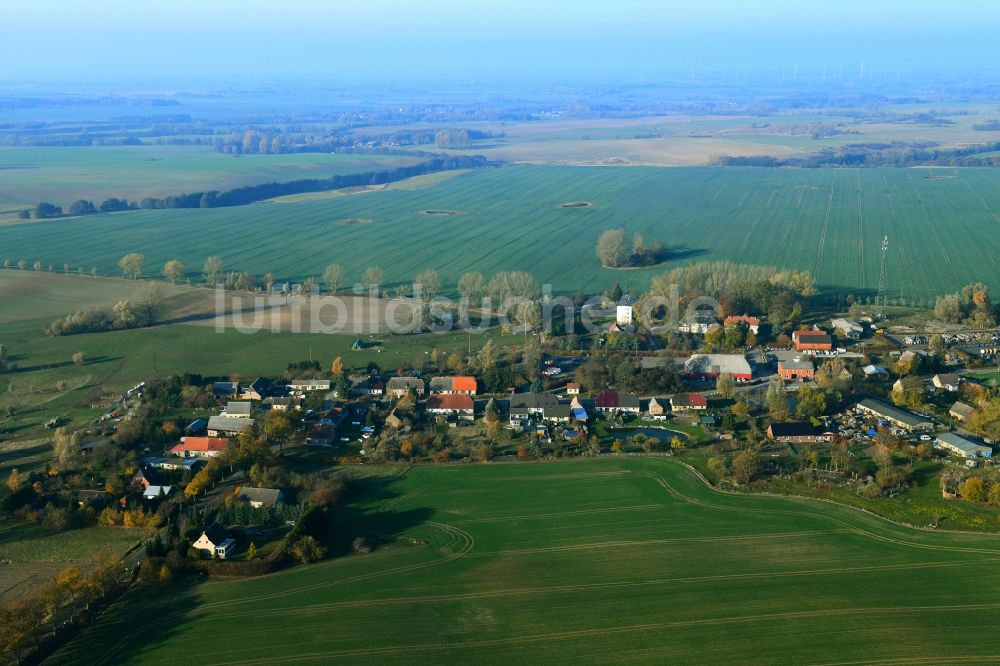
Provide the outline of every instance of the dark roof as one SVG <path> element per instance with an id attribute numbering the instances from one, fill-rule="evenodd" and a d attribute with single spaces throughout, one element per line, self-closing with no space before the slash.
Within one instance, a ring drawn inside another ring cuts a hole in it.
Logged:
<path id="1" fill-rule="evenodd" d="M 218 545 L 228 538 L 227 532 L 222 526 L 217 523 L 214 523 L 203 531 L 205 535 L 213 544 Z"/>
<path id="2" fill-rule="evenodd" d="M 708 402 L 706 397 L 704 395 L 697 393 L 684 393 L 674 395 L 671 399 L 671 404 L 675 406 L 690 407 L 707 407 Z"/>
<path id="3" fill-rule="evenodd" d="M 639 408 L 639 399 L 633 393 L 620 393 L 612 391 L 604 391 L 595 400 L 596 407 L 601 408 Z"/>
<path id="4" fill-rule="evenodd" d="M 771 432 L 774 437 L 805 437 L 814 436 L 817 434 L 814 426 L 807 422 L 792 422 L 788 423 L 771 423 L 770 428 Z"/>
<path id="5" fill-rule="evenodd" d="M 524 393 L 510 396 L 509 403 L 511 409 L 520 408 L 524 408 L 537 409 L 558 404 L 558 400 L 553 395 L 545 393 Z"/>
<path id="6" fill-rule="evenodd" d="M 423 379 L 416 377 L 391 377 L 385 386 L 388 391 L 406 391 L 412 388 L 418 393 L 423 393 L 425 387 Z"/>
<path id="7" fill-rule="evenodd" d="M 238 497 L 242 500 L 253 502 L 260 502 L 272 506 L 278 504 L 281 500 L 281 491 L 276 489 L 244 487 L 240 489 Z"/>
<path id="8" fill-rule="evenodd" d="M 474 407 L 473 399 L 468 395 L 464 394 L 436 394 L 428 398 L 426 405 L 427 409 L 453 410 L 456 411 L 472 411 Z"/>

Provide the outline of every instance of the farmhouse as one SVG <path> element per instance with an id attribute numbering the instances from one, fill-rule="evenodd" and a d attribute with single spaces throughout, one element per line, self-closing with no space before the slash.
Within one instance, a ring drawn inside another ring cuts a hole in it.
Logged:
<path id="1" fill-rule="evenodd" d="M 210 458 L 219 456 L 231 447 L 231 442 L 228 438 L 212 437 L 182 437 L 181 443 L 171 448 L 169 452 L 173 455 L 185 458 Z"/>
<path id="2" fill-rule="evenodd" d="M 651 398 L 647 408 L 647 413 L 648 417 L 654 420 L 666 420 L 667 416 L 667 409 L 663 404 L 670 404 L 665 400 L 654 397 Z"/>
<path id="3" fill-rule="evenodd" d="M 681 322 L 677 327 L 680 332 L 704 334 L 713 328 L 719 326 L 718 321 L 713 311 L 698 310 L 689 315 L 685 321 Z"/>
<path id="4" fill-rule="evenodd" d="M 224 410 L 220 415 L 225 417 L 250 419 L 252 415 L 252 406 L 250 402 L 228 402 Z"/>
<path id="5" fill-rule="evenodd" d="M 207 429 L 208 437 L 231 436 L 236 436 L 252 425 L 252 419 L 239 417 L 233 417 L 220 415 L 210 417 Z"/>
<path id="6" fill-rule="evenodd" d="M 294 392 L 329 391 L 331 387 L 331 381 L 322 379 L 296 379 L 286 385 L 287 389 Z"/>
<path id="7" fill-rule="evenodd" d="M 388 396 L 396 398 L 401 398 L 406 396 L 408 392 L 412 389 L 418 397 L 422 397 L 425 391 L 425 384 L 422 378 L 415 377 L 391 377 L 386 384 L 385 391 Z"/>
<path id="8" fill-rule="evenodd" d="M 826 433 L 819 433 L 812 424 L 805 422 L 792 422 L 790 423 L 772 423 L 768 428 L 767 433 L 769 438 L 776 442 L 793 443 L 805 443 L 828 442 L 832 437 Z"/>
<path id="9" fill-rule="evenodd" d="M 858 411 L 865 413 L 909 431 L 921 431 L 930 430 L 934 427 L 932 422 L 909 411 L 897 408 L 882 401 L 868 398 L 858 403 L 857 407 Z"/>
<path id="10" fill-rule="evenodd" d="M 958 392 L 961 381 L 961 377 L 957 374 L 953 373 L 941 373 L 933 376 L 932 381 L 933 385 L 937 388 L 951 392 Z"/>
<path id="11" fill-rule="evenodd" d="M 964 421 L 971 417 L 975 410 L 973 407 L 963 402 L 956 401 L 949 410 L 949 415 L 959 421 Z"/>
<path id="12" fill-rule="evenodd" d="M 632 393 L 622 393 L 610 391 L 606 391 L 599 394 L 595 400 L 595 410 L 600 413 L 624 413 L 639 414 L 640 410 L 640 403 L 638 398 Z"/>
<path id="13" fill-rule="evenodd" d="M 833 340 L 831 336 L 825 332 L 816 330 L 808 331 L 797 330 L 793 331 L 792 338 L 794 345 L 796 351 L 828 351 L 832 350 L 833 344 Z"/>
<path id="14" fill-rule="evenodd" d="M 268 410 L 279 411 L 286 411 L 291 408 L 299 408 L 299 402 L 300 398 L 287 397 L 271 397 L 265 398 L 262 402 L 262 407 Z"/>
<path id="15" fill-rule="evenodd" d="M 685 362 L 685 374 L 688 378 L 697 379 L 716 379 L 720 374 L 728 372 L 738 381 L 750 381 L 752 377 L 752 370 L 746 358 L 740 354 L 694 354 Z"/>
<path id="16" fill-rule="evenodd" d="M 671 411 L 678 412 L 693 410 L 702 410 L 707 409 L 708 405 L 707 399 L 704 395 L 697 393 L 683 393 L 672 396 L 670 400 L 671 407 Z"/>
<path id="17" fill-rule="evenodd" d="M 477 382 L 475 377 L 469 376 L 441 376 L 439 377 L 433 377 L 430 382 L 430 392 L 433 394 L 454 394 L 477 395 Z"/>
<path id="18" fill-rule="evenodd" d="M 580 383 L 573 383 L 571 382 L 566 384 L 566 391 L 567 395 L 579 395 L 581 390 Z"/>
<path id="19" fill-rule="evenodd" d="M 836 318 L 831 321 L 831 328 L 840 336 L 848 339 L 855 340 L 860 339 L 864 331 L 864 327 L 856 321 L 843 318 Z"/>
<path id="20" fill-rule="evenodd" d="M 802 380 L 812 380 L 815 376 L 815 369 L 812 362 L 807 360 L 793 360 L 789 361 L 779 360 L 777 370 L 780 378 L 787 381 Z"/>
<path id="21" fill-rule="evenodd" d="M 249 487 L 241 487 L 237 494 L 237 498 L 242 501 L 249 503 L 252 507 L 257 508 L 264 506 L 274 507 L 284 502 L 284 497 L 281 491 L 276 489 Z"/>
<path id="22" fill-rule="evenodd" d="M 192 547 L 201 551 L 203 557 L 211 558 L 216 555 L 219 559 L 226 559 L 235 549 L 236 543 L 234 539 L 227 537 L 224 529 L 216 523 L 204 530 L 199 538 L 193 542 Z"/>
<path id="23" fill-rule="evenodd" d="M 992 456 L 992 447 L 979 444 L 951 432 L 937 434 L 936 442 L 937 446 L 953 454 L 968 458 L 978 458 L 976 457 L 988 458 Z"/>
<path id="24" fill-rule="evenodd" d="M 240 397 L 245 400 L 255 400 L 259 401 L 269 396 L 272 388 L 270 381 L 264 378 L 257 378 L 241 393 Z"/>
<path id="25" fill-rule="evenodd" d="M 748 329 L 756 335 L 759 334 L 759 330 L 761 322 L 760 318 L 748 315 L 730 315 L 725 318 L 723 322 L 724 327 L 732 324 L 743 323 L 747 325 Z"/>
<path id="26" fill-rule="evenodd" d="M 540 394 L 528 393 L 511 396 L 509 403 L 509 420 L 512 425 L 521 424 L 529 420 L 531 416 L 536 416 L 546 421 L 555 422 L 569 422 L 571 415 L 571 405 L 560 403 L 553 395 L 545 393 Z"/>
<path id="27" fill-rule="evenodd" d="M 474 420 L 474 404 L 472 399 L 469 395 L 463 394 L 434 394 L 429 397 L 426 403 L 426 411 L 431 414 L 449 415 L 453 415 L 460 419 L 470 420 Z"/>

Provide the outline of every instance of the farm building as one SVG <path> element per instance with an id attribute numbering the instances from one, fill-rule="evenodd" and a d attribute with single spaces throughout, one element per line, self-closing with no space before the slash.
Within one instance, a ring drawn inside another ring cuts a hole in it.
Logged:
<path id="1" fill-rule="evenodd" d="M 760 318 L 748 315 L 730 315 L 725 318 L 723 322 L 723 326 L 729 326 L 730 324 L 741 323 L 746 324 L 749 330 L 755 334 L 759 334 L 759 330 L 761 322 Z"/>
<path id="2" fill-rule="evenodd" d="M 431 414 L 448 415 L 453 415 L 461 419 L 474 420 L 474 404 L 472 399 L 469 395 L 463 394 L 434 394 L 429 397 L 426 403 L 426 411 Z"/>
<path id="3" fill-rule="evenodd" d="M 788 381 L 799 380 L 812 380 L 815 376 L 815 369 L 812 362 L 807 360 L 793 360 L 789 361 L 779 360 L 777 368 L 779 377 L 784 380 Z"/>
<path id="4" fill-rule="evenodd" d="M 808 331 L 793 331 L 792 338 L 794 345 L 796 351 L 830 351 L 833 347 L 833 340 L 831 336 L 825 332 L 816 330 Z"/>
<path id="5" fill-rule="evenodd" d="M 917 431 L 930 430 L 934 427 L 932 422 L 909 411 L 898 408 L 879 400 L 869 398 L 858 403 L 857 410 L 883 420 L 908 431 Z"/>
<path id="6" fill-rule="evenodd" d="M 403 397 L 412 389 L 418 397 L 422 397 L 425 391 L 425 384 L 422 378 L 415 377 L 392 377 L 386 382 L 385 391 L 390 397 L 399 398 Z"/>
<path id="7" fill-rule="evenodd" d="M 566 384 L 566 393 L 569 395 L 579 395 L 581 389 L 580 384 L 571 382 Z"/>
<path id="8" fill-rule="evenodd" d="M 750 381 L 752 377 L 752 370 L 749 363 L 742 354 L 694 354 L 685 362 L 685 374 L 688 378 L 699 379 L 716 379 L 720 374 L 728 372 L 738 381 Z"/>
<path id="9" fill-rule="evenodd" d="M 279 411 L 286 411 L 292 408 L 299 408 L 299 402 L 300 398 L 295 398 L 285 396 L 287 397 L 271 397 L 265 398 L 262 402 L 262 407 L 265 409 Z"/>
<path id="10" fill-rule="evenodd" d="M 207 429 L 208 437 L 233 436 L 237 435 L 252 425 L 252 419 L 219 415 L 210 417 Z"/>
<path id="11" fill-rule="evenodd" d="M 210 437 L 182 437 L 181 443 L 171 448 L 170 453 L 176 456 L 187 458 L 209 458 L 219 456 L 231 447 L 231 442 L 228 438 Z"/>
<path id="12" fill-rule="evenodd" d="M 323 391 L 329 391 L 331 387 L 331 381 L 322 379 L 295 379 L 285 386 L 288 390 L 296 392 Z"/>
<path id="13" fill-rule="evenodd" d="M 184 432 L 187 435 L 199 435 L 205 432 L 208 424 L 208 420 L 204 418 L 198 418 L 193 421 L 187 426 L 185 427 Z"/>
<path id="14" fill-rule="evenodd" d="M 678 412 L 692 410 L 702 410 L 707 409 L 708 405 L 707 399 L 704 395 L 697 393 L 683 393 L 672 396 L 670 400 L 671 407 L 671 411 Z"/>
<path id="15" fill-rule="evenodd" d="M 842 337 L 853 340 L 860 339 L 864 331 L 864 327 L 856 321 L 843 318 L 836 318 L 831 321 L 831 327 L 836 333 Z"/>
<path id="16" fill-rule="evenodd" d="M 221 415 L 228 417 L 249 419 L 252 415 L 252 406 L 250 402 L 244 402 L 228 402 L 224 410 Z"/>
<path id="17" fill-rule="evenodd" d="M 622 393 L 611 391 L 603 391 L 595 400 L 595 411 L 602 413 L 626 413 L 639 414 L 640 410 L 640 403 L 638 398 L 632 393 Z"/>
<path id="18" fill-rule="evenodd" d="M 827 442 L 831 440 L 831 435 L 824 432 L 818 432 L 816 428 L 811 424 L 806 422 L 792 422 L 788 423 L 772 423 L 768 428 L 767 433 L 769 438 L 777 442 L 794 443 L 806 443 Z"/>
<path id="19" fill-rule="evenodd" d="M 212 392 L 215 397 L 220 398 L 236 398 L 240 393 L 240 387 L 238 382 L 229 382 L 214 382 L 212 385 Z"/>
<path id="20" fill-rule="evenodd" d="M 975 410 L 973 407 L 963 402 L 956 401 L 949 410 L 949 415 L 959 421 L 964 421 L 971 417 Z"/>
<path id="21" fill-rule="evenodd" d="M 430 382 L 430 392 L 433 394 L 455 394 L 476 395 L 478 390 L 477 379 L 471 376 L 442 376 L 440 377 L 433 377 Z"/>
<path id="22" fill-rule="evenodd" d="M 884 368 L 870 364 L 862 368 L 865 378 L 877 381 L 884 381 L 890 379 L 890 373 Z"/>
<path id="23" fill-rule="evenodd" d="M 951 392 L 957 392 L 962 379 L 958 374 L 952 373 L 941 373 L 933 376 L 932 381 L 933 385 L 937 388 Z"/>
<path id="24" fill-rule="evenodd" d="M 677 326 L 680 332 L 704 334 L 715 327 L 719 326 L 718 321 L 713 311 L 699 310 L 689 316 Z"/>
<path id="25" fill-rule="evenodd" d="M 149 485 L 143 492 L 143 499 L 148 500 L 154 500 L 168 498 L 173 492 L 175 486 L 168 485 L 164 486 L 158 485 Z"/>
<path id="26" fill-rule="evenodd" d="M 969 440 L 954 433 L 949 432 L 939 434 L 936 439 L 937 446 L 955 455 L 967 458 L 978 458 L 976 457 L 988 458 L 992 456 L 992 448 Z"/>

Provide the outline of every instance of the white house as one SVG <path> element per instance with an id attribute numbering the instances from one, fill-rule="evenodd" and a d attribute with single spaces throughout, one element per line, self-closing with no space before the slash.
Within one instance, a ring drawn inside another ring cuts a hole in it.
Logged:
<path id="1" fill-rule="evenodd" d="M 192 547 L 201 551 L 203 556 L 212 558 L 211 557 L 215 556 L 219 559 L 226 559 L 235 549 L 236 543 L 234 539 L 227 537 L 224 529 L 217 524 L 213 524 L 203 532 L 199 538 L 193 542 Z"/>
<path id="2" fill-rule="evenodd" d="M 627 295 L 623 296 L 616 308 L 616 323 L 620 326 L 631 326 L 633 323 L 635 297 Z"/>

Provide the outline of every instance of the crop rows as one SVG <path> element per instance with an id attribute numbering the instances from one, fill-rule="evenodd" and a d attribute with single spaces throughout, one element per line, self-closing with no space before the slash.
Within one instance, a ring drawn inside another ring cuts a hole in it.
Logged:
<path id="1" fill-rule="evenodd" d="M 225 209 L 146 211 L 0 228 L 0 259 L 98 268 L 100 273 L 115 274 L 117 260 L 128 251 L 146 254 L 147 272 L 155 274 L 166 259 L 181 258 L 195 280 L 207 255 L 222 256 L 226 269 L 275 274 L 283 281 L 320 275 L 327 263 L 344 263 L 351 281 L 359 280 L 367 265 L 383 266 L 388 287 L 433 267 L 450 286 L 466 271 L 527 270 L 559 292 L 596 291 L 619 281 L 640 287 L 667 266 L 625 271 L 603 269 L 594 254 L 595 239 L 605 228 L 624 227 L 629 238 L 638 231 L 648 243 L 657 239 L 677 251 L 672 261 L 729 260 L 813 271 L 822 288 L 859 295 L 873 294 L 878 285 L 881 237 L 889 236 L 889 296 L 928 305 L 935 296 L 978 280 L 999 287 L 996 247 L 1000 246 L 1000 172 L 986 169 L 894 169 L 838 170 L 552 167 L 525 166 L 472 171 L 423 189 L 371 192 L 323 200 L 267 204 Z M 422 213 L 430 208 L 460 211 L 460 216 L 437 216 Z M 591 208 L 561 208 L 560 202 L 591 201 Z M 350 218 L 371 218 L 371 225 L 346 225 L 337 223 Z"/>

